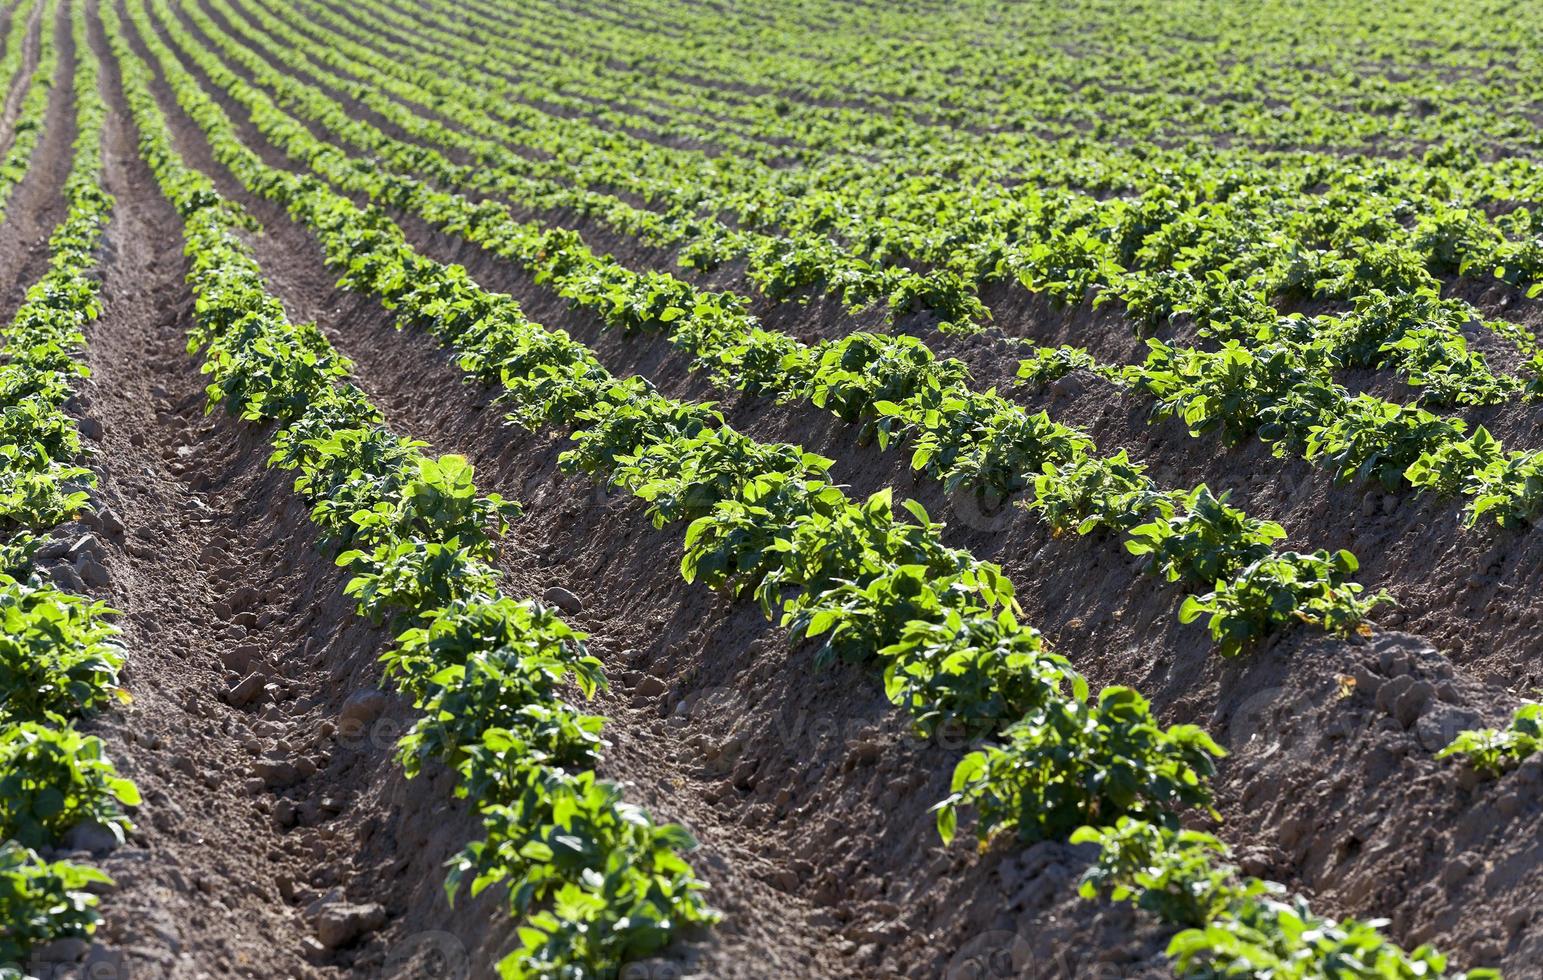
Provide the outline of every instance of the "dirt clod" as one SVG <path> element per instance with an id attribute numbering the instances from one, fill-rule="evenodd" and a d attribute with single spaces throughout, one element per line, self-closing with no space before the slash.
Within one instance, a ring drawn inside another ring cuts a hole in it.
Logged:
<path id="1" fill-rule="evenodd" d="M 247 707 L 254 703 L 263 692 L 266 682 L 266 678 L 262 673 L 254 671 L 248 674 L 228 690 L 226 694 L 226 702 L 235 707 Z"/>
<path id="2" fill-rule="evenodd" d="M 564 612 L 571 615 L 580 613 L 583 609 L 583 604 L 579 597 L 570 591 L 559 586 L 554 586 L 547 589 L 543 594 L 545 601 L 556 606 Z"/>
<path id="3" fill-rule="evenodd" d="M 380 929 L 386 923 L 386 909 L 377 903 L 357 904 L 337 903 L 323 906 L 316 916 L 317 939 L 329 950 L 334 950 L 353 943 L 362 936 Z"/>

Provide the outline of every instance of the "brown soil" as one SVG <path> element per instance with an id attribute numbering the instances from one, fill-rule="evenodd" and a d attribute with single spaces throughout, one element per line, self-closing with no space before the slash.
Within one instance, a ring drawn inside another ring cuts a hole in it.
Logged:
<path id="1" fill-rule="evenodd" d="M 101 423 L 99 498 L 128 528 L 110 556 L 107 598 L 122 611 L 133 704 L 93 723 L 146 798 L 129 843 L 100 858 L 118 884 L 103 900 L 104 926 L 85 962 L 128 976 L 490 976 L 515 926 L 496 895 L 447 904 L 441 867 L 477 830 L 444 772 L 404 781 L 390 752 L 411 711 L 392 698 L 365 738 L 342 737 L 336 725 L 346 698 L 376 685 L 384 632 L 359 621 L 286 476 L 265 469 L 268 432 L 204 407 L 203 380 L 184 346 L 191 313 L 178 220 L 138 158 L 112 60 L 95 25 L 91 36 L 110 106 L 106 184 L 118 200 L 103 259 L 105 315 L 91 332 L 82 412 Z M 313 239 L 278 209 L 245 193 L 212 159 L 201 135 L 159 85 L 157 91 L 185 156 L 264 223 L 251 242 L 276 292 L 296 319 L 314 318 L 357 367 L 356 379 L 399 431 L 473 460 L 481 489 L 520 498 L 529 511 L 500 547 L 509 592 L 524 597 L 561 584 L 584 603 L 576 616 L 612 680 L 596 709 L 611 719 L 606 772 L 659 817 L 685 822 L 703 841 L 696 863 L 726 921 L 682 940 L 643 975 L 735 977 L 1153 977 L 1167 975 L 1164 932 L 1128 908 L 1078 899 L 1074 885 L 1089 855 L 1068 845 L 942 846 L 930 815 L 964 746 L 912 738 L 868 669 L 843 665 L 822 672 L 753 606 L 684 583 L 678 574 L 680 528 L 654 529 L 637 501 L 558 472 L 565 433 L 509 429 L 489 390 L 464 383 L 453 359 L 371 302 L 337 290 Z M 1202 723 L 1233 750 L 1217 783 L 1224 830 L 1248 869 L 1306 892 L 1321 912 L 1386 917 L 1400 942 L 1436 941 L 1461 964 L 1503 964 L 1513 977 L 1543 976 L 1543 926 L 1533 919 L 1543 887 L 1543 768 L 1534 762 L 1496 782 L 1470 785 L 1432 755 L 1458 728 L 1498 720 L 1522 688 L 1539 682 L 1534 638 L 1543 609 L 1536 534 L 1494 535 L 1461 530 L 1449 504 L 1331 486 L 1322 472 L 1249 446 L 1223 453 L 1089 380 L 1022 397 L 1090 430 L 1105 448 L 1128 447 L 1174 486 L 1206 480 L 1290 527 L 1298 547 L 1354 547 L 1370 584 L 1392 588 L 1404 604 L 1375 638 L 1348 642 L 1292 631 L 1245 660 L 1221 662 L 1200 630 L 1176 624 L 1177 589 L 1154 581 L 1110 538 L 1054 539 L 1027 513 L 951 498 L 820 412 L 712 390 L 663 339 L 610 333 L 504 262 L 404 219 L 415 245 L 516 296 L 534 318 L 572 331 L 618 373 L 643 373 L 675 396 L 719 400 L 735 427 L 838 458 L 836 475 L 860 494 L 891 485 L 949 523 L 949 540 L 1005 564 L 1033 621 L 1097 683 L 1131 683 L 1152 697 L 1165 721 Z M 314 910 L 334 899 L 380 902 L 388 916 L 381 930 L 337 951 L 315 947 Z M 813 338 L 859 325 L 825 304 L 766 306 L 767 321 Z M 948 343 L 989 384 L 1005 380 L 1008 343 L 997 335 Z M 1116 335 L 1123 325 L 1035 308 L 1036 336 Z M 42 157 L 67 153 L 67 86 L 60 86 Z M 12 221 L 43 207 L 53 184 L 34 173 L 14 199 Z M 37 261 L 5 226 L 0 276 Z M 255 668 L 266 686 L 253 704 L 230 705 L 230 687 Z M 583 227 L 624 262 L 652 257 Z M 243 134 L 275 165 L 283 162 L 236 110 Z M 294 778 L 264 784 L 265 760 L 295 767 Z M 1427 683 L 1432 695 L 1419 709 L 1403 693 Z"/>

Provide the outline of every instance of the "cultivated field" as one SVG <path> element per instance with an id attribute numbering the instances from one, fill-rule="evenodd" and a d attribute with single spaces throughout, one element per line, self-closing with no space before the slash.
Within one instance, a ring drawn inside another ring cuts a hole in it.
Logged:
<path id="1" fill-rule="evenodd" d="M 750 978 L 1543 978 L 1543 612 L 1543 6 L 1492 2 L 1087 0 L 1060 4 L 857 0 L 0 0 L 0 978 Z"/>

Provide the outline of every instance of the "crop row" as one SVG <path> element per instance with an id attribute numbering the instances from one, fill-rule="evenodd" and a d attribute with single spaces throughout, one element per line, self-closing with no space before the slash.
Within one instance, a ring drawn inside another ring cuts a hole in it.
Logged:
<path id="1" fill-rule="evenodd" d="M 5 34 L 0 37 L 0 92 L 8 95 L 20 80 L 25 63 L 25 40 L 29 33 L 32 15 L 36 8 L 36 0 L 20 0 L 9 9 L 9 21 Z M 4 131 L 0 136 L 0 146 L 6 145 L 12 134 Z"/>
<path id="2" fill-rule="evenodd" d="M 4 156 L 0 161 L 0 217 L 4 216 L 12 194 L 27 172 L 33 153 L 41 140 L 57 59 L 51 24 L 57 0 L 41 0 L 41 24 L 37 63 L 23 95 Z M 29 3 L 18 6 L 14 13 L 4 61 L 0 66 L 0 78 L 21 77 L 24 53 L 22 41 L 27 33 L 33 6 Z"/>
<path id="3" fill-rule="evenodd" d="M 1011 722 L 989 747 L 965 757 L 956 773 L 956 794 L 940 806 L 940 827 L 950 835 L 957 806 L 974 805 L 979 835 L 1015 828 L 1021 838 L 1064 837 L 1091 820 L 1110 827 L 1123 815 L 1162 834 L 1182 810 L 1207 802 L 1211 758 L 1221 751 L 1198 727 L 1157 727 L 1145 700 L 1127 688 L 1108 688 L 1092 699 L 1086 684 L 1012 616 L 1012 588 L 996 568 L 937 542 L 937 528 L 914 506 L 909 520 L 895 517 L 888 493 L 855 503 L 824 479 L 825 462 L 792 447 L 760 444 L 731 431 L 707 408 L 663 397 L 640 379 L 617 380 L 582 346 L 525 318 L 509 297 L 483 291 L 461 269 L 428 261 L 407 245 L 400 230 L 378 211 L 361 209 L 314 178 L 268 167 L 238 137 L 225 113 L 178 63 L 135 4 L 129 12 L 183 109 L 205 133 L 216 158 L 253 193 L 282 204 L 318 238 L 346 288 L 376 295 L 401 323 L 428 330 L 459 354 L 468 373 L 503 386 L 517 425 L 573 422 L 575 446 L 562 456 L 563 467 L 595 474 L 641 497 L 658 523 L 688 522 L 682 568 L 687 578 L 757 596 L 769 612 L 780 611 L 796 637 L 818 637 L 830 652 L 883 663 L 894 694 L 923 727 L 953 716 L 990 731 L 991 723 Z M 1211 905 L 1206 929 L 1173 948 L 1187 968 L 1242 966 L 1254 954 L 1211 935 L 1261 927 L 1255 943 L 1296 961 L 1323 962 L 1350 955 L 1374 960 L 1391 977 L 1440 972 L 1444 962 L 1427 947 L 1405 955 L 1364 925 L 1313 919 L 1305 932 L 1275 913 L 1244 920 L 1242 906 L 1229 900 Z M 1238 887 L 1257 892 L 1269 886 L 1246 880 Z M 1231 877 L 1219 864 L 1207 872 Z"/>
<path id="4" fill-rule="evenodd" d="M 603 683 L 599 662 L 587 653 L 583 637 L 542 604 L 503 597 L 493 560 L 494 538 L 520 510 L 514 502 L 479 494 L 465 458 L 424 454 L 419 443 L 393 433 L 359 388 L 345 380 L 350 367 L 313 324 L 294 325 L 264 285 L 260 269 L 237 234 L 254 226 L 239 206 L 220 197 L 208 177 L 184 165 L 150 88 L 150 74 L 123 38 L 116 13 L 104 4 L 101 15 L 140 137 L 140 149 L 165 195 L 182 216 L 196 311 L 189 349 L 202 350 L 213 401 L 252 421 L 277 422 L 270 464 L 296 472 L 295 490 L 313 504 L 311 515 L 353 576 L 345 587 L 361 614 L 399 630 L 384 659 L 387 675 L 422 714 L 399 746 L 399 759 L 410 776 L 431 760 L 447 764 L 461 777 L 456 793 L 476 805 L 485 834 L 453 860 L 447 890 L 505 885 L 512 911 L 523 916 L 520 946 L 499 965 L 504 976 L 599 976 L 623 960 L 649 954 L 685 925 L 715 918 L 682 854 L 696 845 L 681 826 L 657 824 L 623 799 L 620 786 L 597 777 L 603 719 L 570 706 L 560 693 L 570 683 L 588 697 Z"/>
<path id="5" fill-rule="evenodd" d="M 1271 445 L 1276 456 L 1297 455 L 1330 470 L 1339 483 L 1376 483 L 1389 490 L 1410 487 L 1464 500 L 1465 521 L 1471 526 L 1485 520 L 1509 528 L 1529 527 L 1543 510 L 1543 450 L 1508 450 L 1487 429 L 1413 405 L 1386 401 L 1363 392 L 1354 395 L 1332 375 L 1347 364 L 1333 338 L 1303 333 L 1255 345 L 1229 341 L 1213 351 L 1174 347 L 1149 339 L 1150 352 L 1144 364 L 1120 366 L 1102 363 L 1080 348 L 1040 348 L 1019 363 L 1019 378 L 1039 382 L 1082 368 L 1151 397 L 1154 416 L 1180 419 L 1194 437 L 1215 435 L 1231 446 L 1255 437 Z M 1404 338 L 1411 351 L 1424 349 L 1423 342 Z"/>
<path id="6" fill-rule="evenodd" d="M 518 262 L 579 308 L 590 310 L 615 329 L 664 332 L 722 384 L 763 393 L 785 401 L 806 401 L 876 435 L 881 447 L 912 445 L 912 466 L 944 481 L 946 489 L 1002 495 L 1033 489 L 1033 506 L 1059 530 L 1105 530 L 1128 535 L 1127 548 L 1144 556 L 1151 573 L 1212 589 L 1185 602 L 1184 618 L 1210 615 L 1211 632 L 1226 653 L 1236 653 L 1270 630 L 1305 619 L 1336 631 L 1354 630 L 1380 597 L 1366 597 L 1350 578 L 1357 564 L 1349 552 L 1304 554 L 1272 549 L 1284 531 L 1218 501 L 1205 487 L 1165 492 L 1124 454 L 1101 458 L 1088 436 L 991 393 L 972 389 L 959 362 L 939 360 L 916 339 L 864 333 L 814 345 L 762 328 L 731 294 L 705 294 L 666 274 L 639 274 L 587 248 L 577 234 L 514 221 L 504 207 L 487 201 L 475 207 L 458 195 L 438 194 L 406 174 L 415 168 L 433 174 L 439 185 L 479 187 L 477 172 L 456 166 L 429 147 L 406 144 L 351 118 L 321 92 L 267 67 L 261 58 L 238 47 L 198 10 L 187 12 L 208 38 L 299 113 L 373 153 L 396 174 L 348 159 L 275 110 L 263 95 L 237 78 L 160 7 L 165 29 L 214 82 L 257 115 L 271 141 L 342 187 L 410 210 L 440 227 Z M 214 7 L 234 19 L 228 5 Z"/>
<path id="7" fill-rule="evenodd" d="M 1543 507 L 1543 465 L 1537 452 L 1506 451 L 1487 431 L 1469 431 L 1464 421 L 1363 393 L 1353 396 L 1333 378 L 1337 370 L 1395 361 L 1438 402 L 1492 402 L 1518 395 L 1521 382 L 1493 375 L 1468 348 L 1462 329 L 1471 317 L 1460 302 L 1440 298 L 1432 285 L 1418 285 L 1356 300 L 1356 309 L 1343 315 L 1279 316 L 1267 302 L 1249 300 L 1229 324 L 1210 331 L 1223 344 L 1218 351 L 1157 344 L 1144 365 L 1128 367 L 1158 413 L 1189 417 L 1196 436 L 1224 427 L 1235 439 L 1258 433 L 1281 455 L 1298 455 L 1329 466 L 1344 479 L 1378 479 L 1390 487 L 1407 484 L 1465 498 L 1471 521 L 1484 517 L 1512 526 L 1523 524 Z M 285 43 L 270 55 L 293 66 L 326 62 L 366 79 L 353 85 L 335 77 L 328 80 L 405 130 L 469 153 L 490 167 L 476 174 L 470 185 L 540 208 L 571 207 L 648 240 L 659 226 L 660 214 L 639 210 L 610 195 L 598 200 L 583 191 L 557 190 L 510 170 L 511 161 L 525 167 L 498 142 L 457 132 L 461 129 L 513 139 L 508 129 L 489 122 L 494 108 L 430 72 L 406 69 L 396 59 L 348 42 L 328 51 L 270 15 L 257 14 L 267 32 Z M 433 105 L 456 129 L 419 120 L 393 99 Z M 1212 285 L 1230 283 L 1230 271 L 1202 277 Z M 820 259 L 803 265 L 816 274 L 833 268 Z M 1234 255 L 1239 244 L 1229 240 L 1217 246 L 1219 254 Z M 1365 282 L 1366 270 L 1346 270 L 1347 281 Z M 1226 305 L 1219 301 L 1199 304 L 1215 317 Z M 1274 238 L 1266 234 L 1269 255 L 1282 254 Z M 778 246 L 767 251 L 784 261 L 791 252 Z M 586 155 L 583 170 L 593 169 L 592 157 Z M 852 282 L 845 273 L 834 273 L 835 280 Z"/>
<path id="8" fill-rule="evenodd" d="M 84 328 L 100 315 L 94 258 L 113 203 L 100 186 L 100 140 L 105 107 L 97 90 L 97 68 L 90 58 L 77 58 L 73 78 L 78 124 L 74 159 L 64 187 L 69 212 L 49 238 L 49 266 L 0 336 L 0 579 L 0 885 L 0 978 L 21 977 L 30 951 L 56 939 L 88 936 L 98 922 L 96 889 L 110 882 L 100 870 L 73 860 L 48 860 L 42 852 L 63 845 L 72 829 L 94 823 L 121 840 L 130 825 L 123 809 L 141 802 L 136 788 L 116 772 L 99 739 L 76 730 L 75 721 L 123 696 L 116 679 L 124 660 L 106 604 L 65 590 L 41 576 L 36 561 L 65 555 L 74 541 L 40 537 L 85 508 L 93 474 L 79 462 L 84 455 L 77 426 L 66 407 L 74 386 L 88 371 L 78 356 L 85 342 Z M 43 7 L 42 35 L 49 51 L 57 6 L 50 0 Z M 84 11 L 78 3 L 71 12 L 77 51 L 84 42 Z"/>
<path id="9" fill-rule="evenodd" d="M 0 90 L 8 94 L 18 84 L 25 62 L 24 42 L 30 31 L 31 19 L 36 7 L 36 0 L 17 0 L 6 13 L 9 18 L 4 36 L 0 36 Z"/>

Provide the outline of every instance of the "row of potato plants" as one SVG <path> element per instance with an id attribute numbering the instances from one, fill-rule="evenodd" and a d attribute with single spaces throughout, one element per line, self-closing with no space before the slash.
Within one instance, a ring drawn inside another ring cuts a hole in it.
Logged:
<path id="1" fill-rule="evenodd" d="M 929 223 L 929 227 L 935 228 L 939 227 L 937 220 L 937 215 L 934 214 L 932 208 L 927 208 L 926 218 Z M 815 207 L 815 211 L 822 210 L 829 214 L 829 207 L 824 207 L 824 205 L 810 205 L 810 207 Z M 852 208 L 848 207 L 841 211 L 845 215 L 850 215 L 852 212 Z M 943 227 L 950 227 L 948 228 L 960 227 L 961 226 L 950 221 L 950 224 L 943 225 Z M 795 199 L 796 202 L 800 198 L 805 199 L 806 202 L 809 197 L 806 193 L 802 193 L 800 197 Z M 784 207 L 775 209 L 784 214 L 787 208 Z M 1034 181 L 1035 187 L 1043 184 L 1043 181 Z M 972 207 L 977 207 L 980 202 L 976 201 L 972 201 Z M 694 181 L 693 183 L 693 187 L 698 187 L 702 183 Z M 1361 215 L 1366 215 L 1371 211 L 1361 211 Z M 889 202 L 890 200 L 889 196 L 885 196 L 884 201 Z M 675 204 L 679 204 L 679 200 L 678 202 L 677 199 L 671 199 Z M 892 218 L 892 216 L 887 216 L 887 219 Z M 760 209 L 764 211 L 765 207 Z M 418 43 L 416 39 L 414 43 Z M 1337 201 L 1336 204 L 1340 204 Z M 1459 306 L 1458 309 L 1462 309 Z M 1495 394 L 1492 391 L 1491 394 Z"/>
<path id="2" fill-rule="evenodd" d="M 36 7 L 37 0 L 16 0 L 5 13 L 8 18 L 5 34 L 0 36 L 0 84 L 9 93 L 16 85 L 25 61 L 24 42 L 30 31 L 31 19 Z"/>
<path id="3" fill-rule="evenodd" d="M 486 65 L 497 67 L 499 75 L 511 81 L 523 100 L 637 131 L 685 137 L 735 157 L 772 165 L 815 162 L 832 150 L 850 149 L 853 123 L 860 125 L 871 149 L 896 147 L 898 140 L 917 135 L 914 130 L 875 124 L 864 109 L 807 103 L 790 98 L 771 99 L 681 76 L 685 62 L 640 66 L 625 55 L 608 66 L 613 70 L 600 76 L 579 66 L 585 62 L 607 57 L 606 33 L 601 31 L 592 47 L 574 49 L 573 32 L 575 23 L 592 23 L 592 9 L 577 17 L 559 18 L 535 5 L 512 12 L 491 5 L 472 3 L 463 8 L 463 16 L 454 22 L 422 17 L 442 12 L 442 5 L 404 9 L 385 4 L 374 8 L 370 30 L 386 23 L 394 38 L 416 43 L 425 22 L 438 36 L 469 37 L 481 32 L 499 41 Z M 338 11 L 349 16 L 355 11 L 345 8 Z"/>
<path id="4" fill-rule="evenodd" d="M 503 387 L 516 425 L 573 424 L 574 446 L 560 460 L 566 470 L 592 473 L 643 498 L 657 523 L 688 522 L 682 568 L 686 578 L 754 597 L 802 638 L 820 638 L 829 654 L 883 662 L 892 694 L 922 727 L 961 721 L 980 733 L 1008 724 L 988 746 L 965 757 L 955 774 L 955 793 L 939 807 L 939 830 L 951 838 L 960 806 L 974 807 L 979 837 L 1016 830 L 1020 839 L 1065 838 L 1088 825 L 1153 827 L 1161 843 L 1170 840 L 1179 812 L 1207 804 L 1212 761 L 1222 750 L 1198 727 L 1157 725 L 1144 698 L 1128 688 L 1109 687 L 1093 698 L 1085 681 L 1013 615 L 1012 587 L 998 568 L 937 542 L 937 526 L 912 504 L 909 519 L 896 517 L 888 493 L 854 502 L 823 477 L 829 463 L 791 446 L 760 444 L 732 431 L 709 408 L 664 397 L 641 378 L 616 379 L 581 344 L 527 319 L 510 297 L 482 290 L 460 267 L 438 264 L 414 251 L 396 226 L 378 210 L 360 208 L 313 177 L 272 168 L 240 140 L 229 118 L 159 39 L 138 6 L 130 14 L 182 107 L 206 136 L 217 160 L 253 193 L 281 204 L 318 238 L 345 288 L 374 295 L 406 325 L 428 330 L 458 354 L 467 373 Z M 1427 946 L 1405 954 L 1365 923 L 1324 920 L 1274 896 L 1278 889 L 1212 862 L 1226 856 L 1220 847 L 1187 859 L 1183 872 L 1224 878 L 1234 888 L 1207 908 L 1205 927 L 1180 932 L 1171 949 L 1184 970 L 1237 970 L 1268 956 L 1284 964 L 1368 961 L 1388 976 L 1435 975 L 1446 962 Z M 258 107 L 253 118 L 266 129 L 277 110 Z"/>
<path id="5" fill-rule="evenodd" d="M 28 172 L 30 161 L 42 138 L 45 119 L 58 62 L 53 33 L 51 28 L 58 0 L 42 0 L 38 15 L 40 23 L 37 62 L 23 94 L 4 155 L 0 160 L 0 217 L 4 216 L 12 194 Z M 31 15 L 36 8 L 30 3 L 19 5 L 14 13 L 4 61 L 0 66 L 0 79 L 21 79 L 25 55 L 23 41 L 30 27 Z"/>
<path id="6" fill-rule="evenodd" d="M 22 56 L 19 52 L 27 30 L 26 26 L 29 22 L 32 7 L 28 0 L 17 0 L 4 11 L 7 26 L 4 34 L 0 36 L 0 78 L 8 90 L 14 83 L 14 77 L 22 63 Z"/>
<path id="7" fill-rule="evenodd" d="M 678 824 L 659 824 L 623 798 L 622 787 L 599 777 L 604 719 L 574 707 L 561 696 L 569 684 L 590 698 L 604 681 L 599 661 L 586 651 L 585 638 L 543 604 L 507 598 L 493 564 L 495 542 L 520 508 L 495 494 L 479 495 L 469 462 L 456 455 L 426 455 L 423 444 L 393 433 L 359 388 L 347 381 L 350 366 L 313 324 L 293 324 L 264 285 L 260 268 L 239 236 L 256 225 L 236 204 L 220 197 L 209 177 L 184 165 L 151 88 L 152 76 L 124 38 L 115 11 L 104 3 L 102 19 L 140 139 L 140 152 L 183 221 L 196 311 L 189 352 L 202 351 L 211 401 L 248 420 L 273 424 L 271 465 L 296 472 L 295 490 L 312 504 L 311 516 L 352 576 L 346 587 L 362 615 L 399 631 L 383 658 L 386 675 L 421 714 L 397 749 L 409 777 L 434 760 L 458 773 L 457 795 L 474 804 L 485 834 L 450 862 L 447 893 L 503 886 L 512 912 L 522 917 L 518 946 L 498 964 L 504 977 L 597 977 L 665 945 L 680 929 L 716 918 L 684 856 L 696 844 Z"/>
<path id="8" fill-rule="evenodd" d="M 758 163 L 785 160 L 794 152 L 807 160 L 812 133 L 798 125 L 811 120 L 788 120 L 770 113 L 757 113 L 752 126 L 735 117 L 758 102 L 752 96 L 713 100 L 710 107 L 703 105 L 701 88 L 653 74 L 646 81 L 630 70 L 619 77 L 598 77 L 591 73 L 579 81 L 558 49 L 544 47 L 545 38 L 532 40 L 529 35 L 517 36 L 501 32 L 501 12 L 467 7 L 462 22 L 436 24 L 436 34 L 443 28 L 457 36 L 487 28 L 504 42 L 489 65 L 496 65 L 520 100 L 591 118 L 598 112 L 625 126 L 636 125 L 653 134 L 665 132 L 666 113 L 678 112 L 676 124 L 669 130 L 677 136 L 693 139 L 732 155 L 736 161 L 752 160 Z M 420 10 L 407 11 L 381 5 L 368 13 L 371 28 L 384 25 L 394 39 L 415 40 Z M 641 98 L 631 83 L 641 81 L 646 87 L 669 89 Z M 704 112 L 714 112 L 713 126 L 704 125 Z M 521 12 L 526 28 L 531 24 L 526 11 Z M 337 11 L 346 16 L 352 11 Z"/>
<path id="9" fill-rule="evenodd" d="M 25 64 L 25 40 L 29 33 L 32 15 L 36 9 L 36 0 L 20 0 L 10 8 L 8 25 L 4 35 L 0 37 L 0 90 L 8 94 L 17 84 Z M 10 133 L 0 133 L 0 145 L 4 145 L 10 138 Z"/>
<path id="10" fill-rule="evenodd" d="M 124 658 L 106 603 L 62 589 L 41 574 L 34 558 L 51 530 L 72 519 L 88 504 L 87 490 L 95 481 L 68 405 L 77 383 L 89 373 L 81 358 L 85 328 L 101 314 L 95 259 L 113 202 L 100 185 L 101 133 L 105 113 L 93 59 L 78 58 L 72 76 L 79 132 L 63 191 L 69 210 L 49 238 L 49 265 L 0 335 L 0 628 L 0 968 L 0 978 L 28 976 L 28 961 L 38 948 L 56 940 L 88 937 L 99 923 L 97 890 L 111 882 L 99 869 L 79 861 L 47 858 L 80 824 L 98 824 L 121 842 L 131 826 L 125 809 L 141 803 L 136 787 L 117 772 L 98 737 L 80 732 L 76 722 L 125 697 L 117 681 Z M 43 8 L 42 34 L 46 44 L 55 29 L 56 4 L 48 1 Z M 74 5 L 72 23 L 78 51 L 85 37 L 83 5 Z"/>
<path id="11" fill-rule="evenodd" d="M 1357 298 L 1355 311 L 1342 315 L 1280 316 L 1266 303 L 1255 304 L 1264 319 L 1239 313 L 1230 326 L 1213 331 L 1222 348 L 1171 347 L 1154 341 L 1146 363 L 1125 368 L 1136 389 L 1152 398 L 1155 416 L 1183 416 L 1196 436 L 1223 429 L 1234 441 L 1256 434 L 1273 445 L 1277 455 L 1295 454 L 1329 467 L 1344 480 L 1378 480 L 1391 489 L 1405 484 L 1465 499 L 1470 523 L 1486 518 L 1509 527 L 1523 526 L 1543 508 L 1543 455 L 1506 449 L 1485 429 L 1470 430 L 1463 420 L 1363 393 L 1353 396 L 1333 378 L 1336 370 L 1379 363 L 1379 358 L 1395 356 L 1438 402 L 1489 403 L 1518 395 L 1524 386 L 1513 378 L 1494 376 L 1469 352 L 1461 328 L 1469 316 L 1458 302 L 1440 298 L 1431 286 L 1412 290 Z M 256 14 L 266 31 L 286 47 L 272 54 L 292 65 L 310 58 L 377 74 L 367 82 L 330 81 L 406 130 L 470 153 L 492 169 L 478 173 L 473 186 L 542 209 L 572 207 L 646 240 L 660 217 L 610 196 L 598 211 L 562 193 L 532 193 L 530 178 L 508 172 L 507 163 L 526 164 L 499 143 L 421 120 L 392 97 L 434 105 L 436 112 L 475 132 L 495 131 L 484 106 L 450 107 L 466 91 L 429 72 L 411 72 L 390 56 L 375 53 L 365 68 L 354 46 L 325 51 L 270 15 Z M 372 94 L 368 86 L 393 74 L 422 82 L 400 81 Z M 1030 358 L 1023 366 L 1026 375 L 1038 374 L 1042 365 Z M 1235 254 L 1235 242 L 1216 254 Z M 778 246 L 770 254 L 792 254 Z M 1207 281 L 1228 281 L 1220 273 Z"/>
<path id="12" fill-rule="evenodd" d="M 1317 339 L 1302 334 L 1252 346 L 1230 341 L 1211 351 L 1177 348 L 1149 339 L 1150 352 L 1144 364 L 1119 366 L 1099 361 L 1082 348 L 1038 348 L 1020 362 L 1019 379 L 1036 384 L 1084 368 L 1110 381 L 1142 391 L 1153 399 L 1153 416 L 1179 419 L 1195 437 L 1214 435 L 1232 446 L 1256 437 L 1272 445 L 1275 456 L 1296 455 L 1329 469 L 1340 483 L 1374 483 L 1386 489 L 1414 488 L 1464 500 L 1464 520 L 1470 527 L 1486 521 L 1511 529 L 1529 528 L 1543 511 L 1543 450 L 1509 450 L 1484 427 L 1413 405 L 1388 402 L 1365 393 L 1353 394 L 1332 376 L 1339 367 L 1334 350 Z"/>
<path id="13" fill-rule="evenodd" d="M 522 265 L 579 308 L 588 309 L 616 329 L 664 332 L 721 383 L 823 408 L 876 437 L 882 447 L 913 445 L 912 466 L 942 480 L 946 489 L 1007 495 L 1032 490 L 1031 505 L 1059 531 L 1104 529 L 1129 536 L 1125 547 L 1147 558 L 1149 572 L 1211 589 L 1187 599 L 1180 615 L 1187 621 L 1204 615 L 1224 654 L 1236 654 L 1273 629 L 1305 620 L 1339 632 L 1355 630 L 1383 595 L 1367 596 L 1351 577 L 1357 566 L 1349 552 L 1304 554 L 1274 550 L 1284 531 L 1279 525 L 1248 517 L 1202 487 L 1166 492 L 1123 454 L 1101 458 L 1089 437 L 992 393 L 973 390 L 959 361 L 939 360 L 916 339 L 864 333 L 813 345 L 763 328 L 729 294 L 705 294 L 666 274 L 639 274 L 588 249 L 576 234 L 512 220 L 506 208 L 435 192 L 406 174 L 426 170 L 443 186 L 477 186 L 476 174 L 425 147 L 402 143 L 351 117 L 321 92 L 268 67 L 262 58 L 235 44 L 197 9 L 186 14 L 207 38 L 296 111 L 376 155 L 397 174 L 349 160 L 276 111 L 262 113 L 274 144 L 343 187 L 402 207 Z M 163 28 L 217 85 L 248 108 L 272 106 L 201 45 L 158 4 Z M 214 9 L 232 18 L 229 6 L 216 2 Z"/>

